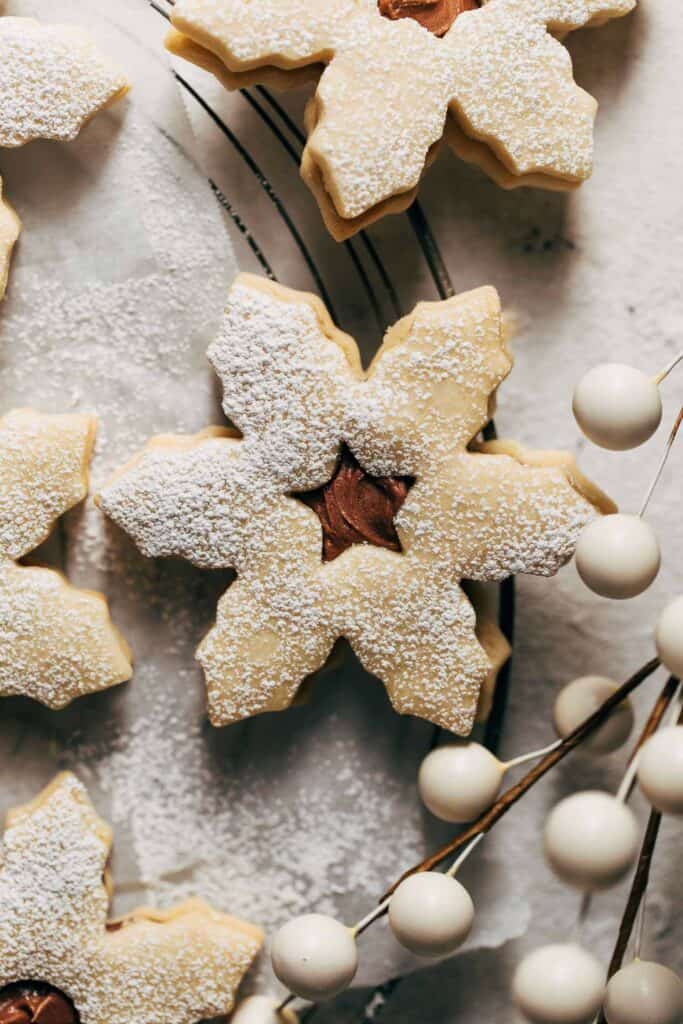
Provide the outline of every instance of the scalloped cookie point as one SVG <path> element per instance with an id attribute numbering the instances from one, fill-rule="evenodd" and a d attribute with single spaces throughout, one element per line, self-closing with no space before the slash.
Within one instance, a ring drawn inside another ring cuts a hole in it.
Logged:
<path id="1" fill-rule="evenodd" d="M 20 977 L 27 984 L 43 983 L 47 973 L 52 987 L 67 995 L 81 1021 L 116 1021 L 122 1024 L 192 1024 L 230 1012 L 239 983 L 262 945 L 263 935 L 256 926 L 217 912 L 199 900 L 190 900 L 164 911 L 142 907 L 117 920 L 108 922 L 109 895 L 102 877 L 113 840 L 110 828 L 98 818 L 82 784 L 70 772 L 58 776 L 33 802 L 9 812 L 0 859 L 0 991 Z"/>
<path id="2" fill-rule="evenodd" d="M 346 238 L 384 215 L 406 209 L 414 199 L 421 177 L 444 137 L 462 158 L 478 165 L 505 188 L 524 185 L 571 189 L 591 175 L 596 101 L 574 83 L 570 59 L 559 37 L 585 25 L 597 25 L 632 11 L 636 0 L 490 0 L 480 6 L 475 0 L 428 0 L 419 4 L 398 0 L 251 0 L 179 0 L 173 7 L 168 49 L 213 72 L 229 89 L 259 82 L 277 84 L 325 69 L 305 115 L 309 137 L 301 162 L 302 177 L 314 194 L 328 228 L 336 239 Z"/>
<path id="3" fill-rule="evenodd" d="M 528 451 L 507 441 L 469 447 L 489 418 L 492 396 L 511 368 L 496 290 L 483 287 L 442 302 L 423 303 L 388 331 L 378 355 L 364 373 L 355 342 L 336 328 L 319 299 L 243 274 L 232 287 L 221 327 L 208 355 L 224 387 L 223 409 L 242 436 L 208 432 L 187 438 L 156 438 L 109 482 L 96 500 L 147 556 L 181 555 L 200 567 L 233 567 L 238 577 L 220 600 L 216 623 L 196 652 L 205 673 L 210 719 L 216 726 L 291 706 L 304 679 L 323 666 L 338 637 L 345 636 L 368 671 L 383 681 L 394 708 L 461 734 L 471 731 L 481 690 L 500 651 L 496 632 L 476 628 L 475 613 L 458 580 L 499 581 L 517 570 L 549 576 L 570 558 L 583 525 L 610 504 L 579 472 L 567 454 Z M 399 477 L 413 480 L 398 505 L 355 478 L 340 502 L 323 486 L 336 478 L 343 442 L 363 471 L 393 489 Z M 324 534 L 342 514 L 354 524 L 333 560 L 325 560 Z M 379 546 L 390 518 L 401 549 Z M 322 487 L 316 512 L 297 496 Z"/>
<path id="4" fill-rule="evenodd" d="M 45 415 L 30 409 L 18 409 L 0 418 L 0 696 L 25 695 L 55 709 L 64 707 L 76 697 L 122 683 L 133 675 L 129 648 L 112 623 L 106 601 L 100 593 L 72 588 L 61 573 L 47 568 L 17 564 L 17 560 L 37 547 L 49 534 L 58 517 L 84 499 L 88 489 L 88 468 L 96 431 L 95 417 L 79 414 Z"/>
<path id="5" fill-rule="evenodd" d="M 38 138 L 71 141 L 91 117 L 123 95 L 129 87 L 126 77 L 109 59 L 100 52 L 86 32 L 74 26 L 43 24 L 29 18 L 4 16 L 0 18 L 0 146 L 16 147 Z"/>

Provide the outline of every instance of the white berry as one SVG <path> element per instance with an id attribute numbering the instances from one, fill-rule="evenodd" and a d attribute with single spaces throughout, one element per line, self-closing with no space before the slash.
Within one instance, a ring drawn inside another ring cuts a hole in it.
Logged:
<path id="1" fill-rule="evenodd" d="M 665 814 L 683 816 L 683 726 L 672 726 L 658 730 L 644 745 L 638 760 L 637 775 L 640 788 L 653 807 Z"/>
<path id="2" fill-rule="evenodd" d="M 445 955 L 452 952 L 462 944 L 470 932 L 474 916 L 474 907 L 468 892 L 456 879 L 438 872 L 422 872 L 406 878 L 398 887 L 391 898 L 388 912 L 390 926 L 397 940 L 407 949 L 420 957 L 433 957 Z"/>
<path id="3" fill-rule="evenodd" d="M 294 994 L 313 1002 L 332 997 L 349 986 L 356 972 L 358 964 L 356 943 L 351 931 L 333 918 L 320 914 L 307 914 L 292 920 L 279 929 L 272 942 L 271 958 L 274 971 L 279 980 Z"/>
<path id="4" fill-rule="evenodd" d="M 559 693 L 554 704 L 553 717 L 556 732 L 561 738 L 565 738 L 596 711 L 618 688 L 616 683 L 608 678 L 596 675 L 578 677 L 566 685 Z M 613 709 L 606 721 L 595 730 L 581 745 L 578 749 L 595 754 L 606 754 L 615 751 L 627 741 L 634 725 L 634 714 L 631 702 L 627 698 Z"/>
<path id="5" fill-rule="evenodd" d="M 667 670 L 672 674 L 679 678 L 683 677 L 683 595 L 670 602 L 661 614 L 656 627 L 655 637 L 658 656 Z"/>
<path id="6" fill-rule="evenodd" d="M 569 796 L 558 803 L 548 817 L 544 832 L 544 846 L 547 859 L 555 872 L 562 880 L 584 891 L 595 891 L 608 888 L 622 878 L 632 865 L 636 855 L 638 842 L 638 830 L 634 814 L 616 797 L 601 791 L 584 791 Z"/>
<path id="7" fill-rule="evenodd" d="M 601 596 L 616 599 L 624 599 L 634 597 L 647 589 L 656 577 L 660 566 L 660 551 L 657 539 L 651 527 L 639 516 L 614 513 L 595 519 L 586 526 L 579 539 L 576 550 L 576 563 L 578 571 L 585 584 L 593 591 Z"/>
<path id="8" fill-rule="evenodd" d="M 278 1013 L 277 1008 L 282 1000 L 271 996 L 263 995 L 255 995 L 247 998 L 239 1004 L 230 1018 L 230 1024 L 297 1024 L 299 1017 L 288 1007 Z"/>
<path id="9" fill-rule="evenodd" d="M 636 960 L 616 973 L 608 983 L 604 1006 L 605 1016 L 609 1024 L 679 1024 L 683 1018 L 683 985 L 677 975 L 667 967 L 653 962 Z"/>
<path id="10" fill-rule="evenodd" d="M 426 806 L 437 818 L 452 823 L 462 823 L 475 819 L 493 803 L 499 791 L 504 773 L 504 767 L 498 759 L 479 743 L 469 742 L 448 745 L 435 749 L 426 756 L 421 765 L 418 777 L 418 785 L 421 798 Z"/>
<path id="11" fill-rule="evenodd" d="M 528 1020 L 535 1024 L 590 1024 L 601 1007 L 605 985 L 605 970 L 591 954 L 574 944 L 557 944 L 542 947 L 529 954 L 519 965 L 515 973 L 512 986 L 514 1002 Z"/>
<path id="12" fill-rule="evenodd" d="M 634 448 L 642 444 L 652 436 L 660 424 L 662 416 L 662 405 L 659 390 L 655 379 L 628 365 L 619 363 L 607 363 L 595 367 L 584 375 L 575 389 L 573 401 L 573 411 L 578 424 L 585 435 L 597 445 L 611 450 L 620 451 Z"/>

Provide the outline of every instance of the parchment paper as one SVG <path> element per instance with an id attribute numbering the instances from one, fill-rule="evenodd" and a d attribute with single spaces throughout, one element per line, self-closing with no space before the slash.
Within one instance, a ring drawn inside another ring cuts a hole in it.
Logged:
<path id="1" fill-rule="evenodd" d="M 44 142 L 0 154 L 5 190 L 25 223 L 5 304 L 0 311 L 0 406 L 95 410 L 100 420 L 92 490 L 155 432 L 191 432 L 221 420 L 216 383 L 204 358 L 237 262 L 244 270 L 271 271 L 287 285 L 325 291 L 341 326 L 356 335 L 366 357 L 375 350 L 385 326 L 437 290 L 426 257 L 429 240 L 406 215 L 387 219 L 349 247 L 330 241 L 294 166 L 305 93 L 276 98 L 292 125 L 260 90 L 228 96 L 208 75 L 177 63 L 179 72 L 226 124 L 227 132 L 173 78 L 161 47 L 164 20 L 142 0 L 57 0 L 47 8 L 36 0 L 8 0 L 7 12 L 85 24 L 134 82 L 130 97 L 96 119 L 69 146 Z M 194 893 L 272 930 L 294 914 L 316 909 L 352 921 L 369 909 L 390 881 L 451 833 L 421 810 L 415 788 L 416 769 L 434 734 L 430 725 L 393 714 L 382 688 L 350 658 L 319 681 L 310 705 L 217 731 L 206 722 L 202 678 L 192 656 L 231 574 L 195 570 L 181 562 L 146 560 L 89 502 L 70 514 L 38 557 L 65 568 L 74 584 L 102 589 L 137 658 L 134 681 L 54 714 L 26 701 L 4 700 L 0 709 L 0 808 L 28 799 L 62 766 L 75 769 L 115 830 L 116 910 L 149 901 L 167 904 Z M 677 166 L 683 144 L 666 129 L 680 120 L 683 91 L 663 84 L 662 65 L 682 76 L 675 53 L 676 0 L 662 0 L 622 23 L 571 41 L 579 79 L 605 103 L 598 125 L 598 163 L 594 179 L 573 198 L 532 192 L 505 194 L 446 154 L 426 177 L 420 201 L 458 291 L 488 281 L 498 287 L 517 324 L 516 369 L 499 396 L 499 432 L 540 447 L 580 449 L 583 466 L 628 510 L 636 509 L 662 446 L 665 428 L 644 449 L 616 457 L 581 442 L 569 410 L 572 385 L 595 361 L 618 357 L 655 372 L 680 348 L 682 212 Z M 568 935 L 578 911 L 578 898 L 555 881 L 542 861 L 539 834 L 544 814 L 558 797 L 579 787 L 616 787 L 624 756 L 595 763 L 574 757 L 497 829 L 462 873 L 477 905 L 476 926 L 463 954 L 429 970 L 400 950 L 382 923 L 363 939 L 356 989 L 316 1013 L 315 1020 L 346 1022 L 382 1015 L 382 1022 L 510 1022 L 509 976 L 525 948 Z M 503 751 L 509 755 L 549 741 L 552 697 L 573 675 L 596 670 L 621 679 L 651 655 L 650 625 L 665 600 L 681 590 L 680 454 L 674 456 L 650 515 L 663 540 L 665 568 L 648 595 L 621 605 L 600 601 L 581 587 L 572 566 L 550 581 L 525 578 L 518 583 L 517 641 Z M 675 967 L 682 937 L 678 893 L 680 829 L 667 821 L 657 857 L 648 921 L 648 945 Z M 606 958 L 624 899 L 623 887 L 596 901 L 581 940 Z M 259 990 L 272 985 L 265 955 L 248 983 Z M 666 383 L 668 422 L 675 416 L 680 378 Z M 411 976 L 375 995 L 362 987 Z M 214 198 L 207 175 L 221 193 L 223 211 Z"/>

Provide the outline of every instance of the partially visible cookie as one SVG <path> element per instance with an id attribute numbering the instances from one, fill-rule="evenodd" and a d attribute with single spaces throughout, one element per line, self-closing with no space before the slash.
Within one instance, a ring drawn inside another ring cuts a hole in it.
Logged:
<path id="1" fill-rule="evenodd" d="M 131 678 L 132 669 L 128 647 L 111 622 L 105 599 L 99 593 L 73 588 L 59 571 L 16 563 L 45 540 L 57 518 L 86 497 L 88 486 L 88 467 L 96 430 L 95 418 L 84 415 L 44 415 L 29 409 L 15 410 L 0 418 L 0 696 L 27 695 L 52 708 L 63 707 L 76 697 L 115 685 Z"/>
<path id="2" fill-rule="evenodd" d="M 66 141 L 74 139 L 84 124 L 93 116 L 125 93 L 128 88 L 128 81 L 121 71 L 99 50 L 86 32 L 74 26 L 43 24 L 32 19 L 5 16 L 0 19 L 0 146 L 14 147 L 38 138 Z"/>
<path id="3" fill-rule="evenodd" d="M 573 189 L 591 174 L 596 101 L 574 82 L 570 57 L 560 38 L 577 28 L 599 25 L 634 9 L 635 0 L 361 0 L 176 0 L 171 17 L 173 27 L 166 43 L 171 51 L 213 72 L 230 89 L 263 81 L 277 88 L 319 74 L 318 87 L 306 110 L 307 144 L 302 155 L 301 174 L 317 200 L 329 231 L 340 241 L 383 215 L 405 209 L 413 202 L 421 176 L 445 137 L 461 158 L 475 163 L 505 188 L 528 185 L 553 189 Z"/>
<path id="4" fill-rule="evenodd" d="M 86 122 L 125 93 L 129 87 L 126 77 L 95 45 L 86 32 L 74 26 L 41 24 L 33 19 L 5 16 L 0 18 L 0 147 L 17 147 L 35 139 L 73 140 Z M 2 195 L 2 181 L 0 177 L 0 301 L 6 290 L 12 248 L 22 228 L 19 219 Z"/>
<path id="5" fill-rule="evenodd" d="M 21 230 L 21 222 L 10 205 L 3 197 L 2 191 L 3 187 L 2 179 L 0 176 L 0 301 L 4 296 L 7 285 L 12 250 Z"/>
<path id="6" fill-rule="evenodd" d="M 262 944 L 262 931 L 253 925 L 215 911 L 200 900 L 191 900 L 165 911 L 142 907 L 117 920 L 107 920 L 110 900 L 106 882 L 106 870 L 112 842 L 111 829 L 97 816 L 83 786 L 71 773 L 59 775 L 32 803 L 9 812 L 0 858 L 0 1019 L 18 1024 L 34 1021 L 46 1024 L 190 1024 L 230 1012 L 239 983 Z"/>

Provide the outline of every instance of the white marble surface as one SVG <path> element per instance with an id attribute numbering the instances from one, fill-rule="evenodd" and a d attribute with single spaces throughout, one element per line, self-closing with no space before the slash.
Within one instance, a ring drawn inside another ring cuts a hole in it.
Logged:
<path id="1" fill-rule="evenodd" d="M 203 72 L 177 67 L 230 128 L 232 139 L 173 80 L 160 47 L 164 20 L 141 0 L 53 0 L 48 18 L 85 23 L 128 71 L 134 87 L 129 99 L 96 120 L 70 146 L 41 143 L 0 155 L 0 170 L 25 225 L 0 323 L 0 406 L 96 409 L 101 425 L 93 472 L 94 485 L 154 432 L 195 430 L 220 418 L 214 381 L 203 357 L 237 261 L 243 269 L 261 269 L 245 236 L 220 212 L 204 179 L 210 175 L 280 281 L 295 287 L 326 288 L 340 322 L 370 355 L 397 311 L 363 240 L 339 247 L 324 234 L 315 204 L 297 175 L 298 138 L 260 91 L 229 96 Z M 136 653 L 134 682 L 54 714 L 21 701 L 3 701 L 0 723 L 1 808 L 28 798 L 61 766 L 75 767 L 116 829 L 115 876 L 122 908 L 147 899 L 168 903 L 194 891 L 271 929 L 294 913 L 316 908 L 352 920 L 370 907 L 388 881 L 450 833 L 421 812 L 413 784 L 417 766 L 433 735 L 427 724 L 393 715 L 381 688 L 350 661 L 321 680 L 310 706 L 217 732 L 205 723 L 201 677 L 191 655 L 230 576 L 145 559 L 88 504 L 72 513 L 42 555 L 66 567 L 75 583 L 103 588 Z M 457 291 L 486 282 L 497 285 L 517 325 L 515 372 L 500 392 L 499 432 L 535 446 L 569 447 L 626 511 L 637 508 L 681 399 L 681 372 L 665 384 L 666 420 L 656 438 L 637 451 L 614 456 L 582 442 L 570 414 L 571 389 L 582 372 L 602 359 L 623 359 L 655 373 L 682 347 L 683 194 L 680 183 L 683 72 L 678 52 L 683 34 L 678 0 L 643 1 L 635 16 L 570 40 L 578 80 L 600 99 L 595 176 L 576 194 L 504 193 L 446 153 L 426 176 L 420 199 Z M 358 986 L 312 1017 L 337 1024 L 381 1017 L 388 1024 L 510 1024 L 509 979 L 525 948 L 566 936 L 576 918 L 577 898 L 555 881 L 541 859 L 539 832 L 545 811 L 562 794 L 584 786 L 616 787 L 625 758 L 618 754 L 599 764 L 574 757 L 532 793 L 489 838 L 463 874 L 477 905 L 477 924 L 464 954 L 427 969 L 402 954 L 382 924 L 362 940 Z M 651 624 L 664 600 L 683 590 L 680 455 L 676 450 L 649 513 L 663 543 L 664 569 L 647 595 L 619 605 L 589 595 L 570 566 L 554 580 L 518 580 L 517 640 L 503 750 L 507 755 L 550 740 L 549 712 L 557 687 L 577 673 L 595 671 L 623 678 L 652 654 Z M 680 825 L 666 821 L 656 859 L 647 928 L 647 949 L 680 969 Z M 407 215 L 375 225 L 368 234 L 404 313 L 420 298 L 436 298 L 434 283 Z M 582 940 L 607 958 L 625 895 L 622 887 L 595 901 Z M 6 13 L 46 15 L 40 0 L 7 0 Z M 276 97 L 299 126 L 304 94 Z M 407 974 L 381 997 L 366 987 Z M 251 983 L 269 985 L 265 957 Z M 658 682 L 637 700 L 641 717 Z M 377 309 L 373 307 L 355 261 L 363 266 Z"/>

